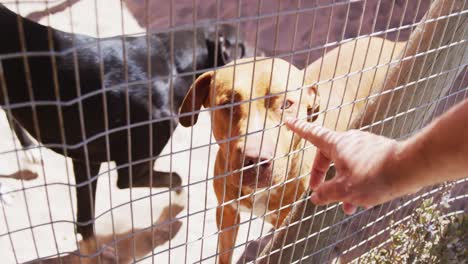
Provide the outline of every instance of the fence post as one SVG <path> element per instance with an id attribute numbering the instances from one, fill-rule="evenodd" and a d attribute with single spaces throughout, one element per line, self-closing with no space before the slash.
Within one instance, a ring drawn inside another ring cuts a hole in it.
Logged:
<path id="1" fill-rule="evenodd" d="M 378 91 L 385 93 L 370 100 L 366 111 L 353 120 L 351 128 L 357 128 L 372 124 L 367 130 L 391 137 L 398 138 L 417 130 L 431 118 L 437 104 L 437 99 L 442 97 L 449 91 L 450 86 L 468 61 L 467 42 L 468 15 L 465 0 L 434 0 L 423 19 L 426 23 L 421 23 L 411 34 L 407 48 L 403 55 L 404 60 L 391 68 L 387 79 Z M 301 263 L 318 263 L 319 260 L 328 261 L 341 254 L 351 246 L 344 241 L 338 241 L 347 236 L 343 230 L 354 232 L 366 225 L 348 227 L 351 222 L 345 218 L 341 210 L 329 210 L 314 217 L 314 213 L 325 209 L 325 207 L 315 207 L 306 199 L 311 193 L 306 193 L 302 197 L 305 201 L 295 206 L 288 217 L 259 256 L 257 263 L 286 263 L 290 260 L 297 261 L 303 256 L 310 256 Z M 376 219 L 376 208 L 362 213 L 363 219 Z M 359 252 L 355 252 L 354 257 L 369 249 L 361 248 Z M 335 173 L 330 169 L 328 178 Z M 364 238 L 372 234 L 364 234 Z M 354 256 L 350 253 L 348 259 Z M 393 117 L 387 120 L 384 118 Z"/>

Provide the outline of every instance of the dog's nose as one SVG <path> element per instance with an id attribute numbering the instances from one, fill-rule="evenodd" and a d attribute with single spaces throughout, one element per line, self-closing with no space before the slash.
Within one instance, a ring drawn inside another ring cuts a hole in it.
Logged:
<path id="1" fill-rule="evenodd" d="M 259 155 L 259 153 L 246 153 L 248 152 L 244 153 L 244 167 L 249 166 L 251 166 L 255 164 L 258 164 L 261 168 L 266 169 L 270 168 L 272 165 L 272 160 L 271 162 L 272 157 L 268 157 L 267 155 Z"/>

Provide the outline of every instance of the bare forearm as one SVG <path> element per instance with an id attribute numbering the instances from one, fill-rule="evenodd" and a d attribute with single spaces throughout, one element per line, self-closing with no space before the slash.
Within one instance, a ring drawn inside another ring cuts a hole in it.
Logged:
<path id="1" fill-rule="evenodd" d="M 460 179 L 468 176 L 468 98 L 463 101 L 438 118 L 419 133 L 405 141 L 401 143 L 399 162 L 403 163 L 398 166 L 402 171 L 400 175 L 402 181 L 414 186 L 418 185 L 422 187 L 446 181 Z"/>

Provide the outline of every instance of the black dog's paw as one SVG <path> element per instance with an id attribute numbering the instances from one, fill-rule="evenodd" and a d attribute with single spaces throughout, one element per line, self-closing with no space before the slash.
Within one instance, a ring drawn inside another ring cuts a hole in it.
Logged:
<path id="1" fill-rule="evenodd" d="M 163 187 L 170 188 L 177 191 L 182 184 L 182 179 L 178 173 L 174 172 L 170 173 L 171 172 L 160 172 L 156 171 L 153 178 L 153 187 Z"/>

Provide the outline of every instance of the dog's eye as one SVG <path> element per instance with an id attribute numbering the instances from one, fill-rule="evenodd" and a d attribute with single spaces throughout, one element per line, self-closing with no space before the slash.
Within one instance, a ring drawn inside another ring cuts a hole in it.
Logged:
<path id="1" fill-rule="evenodd" d="M 280 108 L 283 110 L 289 109 L 293 104 L 294 102 L 288 99 L 286 99 L 283 103 Z"/>
<path id="2" fill-rule="evenodd" d="M 221 106 L 225 109 L 230 108 L 228 107 L 232 104 L 231 100 L 227 100 L 222 102 L 221 103 L 220 101 L 219 106 Z"/>
<path id="3" fill-rule="evenodd" d="M 221 103 L 218 105 L 222 107 L 220 108 L 227 113 L 232 114 L 234 114 L 233 115 L 237 113 L 239 109 L 239 105 L 236 105 L 235 102 L 232 102 L 229 100 L 226 101 Z"/>

